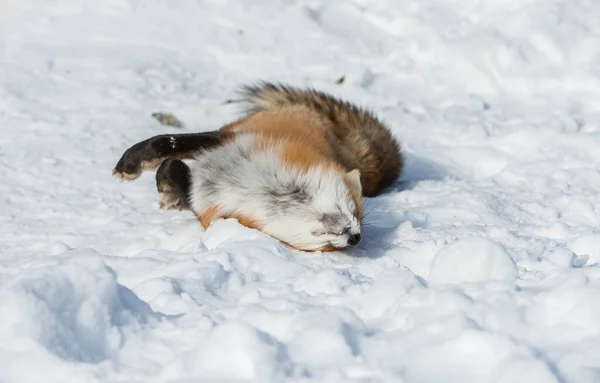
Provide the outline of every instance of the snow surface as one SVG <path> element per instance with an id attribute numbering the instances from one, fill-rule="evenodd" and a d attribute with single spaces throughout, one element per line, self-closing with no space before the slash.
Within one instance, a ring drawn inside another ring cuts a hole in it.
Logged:
<path id="1" fill-rule="evenodd" d="M 0 382 L 443 382 L 600 382 L 600 2 L 591 0 L 307 1 L 159 0 L 0 0 Z M 189 213 L 160 211 L 152 173 L 132 183 L 119 183 L 110 172 L 125 148 L 154 134 L 212 130 L 233 119 L 235 108 L 226 102 L 240 84 L 261 80 L 314 86 L 371 108 L 388 123 L 406 151 L 407 170 L 392 191 L 366 202 L 367 222 L 359 248 L 336 254 L 292 253 L 261 233 L 240 226 L 235 220 L 219 221 L 204 231 Z M 162 126 L 150 116 L 155 112 L 172 112 L 184 122 L 184 129 Z"/>

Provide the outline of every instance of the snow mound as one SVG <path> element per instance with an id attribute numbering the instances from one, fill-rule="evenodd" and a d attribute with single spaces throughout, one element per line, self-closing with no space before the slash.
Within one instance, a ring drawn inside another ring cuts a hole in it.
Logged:
<path id="1" fill-rule="evenodd" d="M 0 341 L 3 355 L 14 363 L 3 366 L 4 373 L 11 373 L 11 365 L 19 366 L 29 358 L 29 354 L 46 354 L 46 359 L 68 362 L 99 363 L 114 356 L 126 340 L 126 333 L 136 331 L 155 315 L 145 303 L 139 300 L 131 290 L 117 283 L 116 274 L 97 257 L 81 254 L 75 255 L 67 257 L 52 257 L 30 262 L 26 273 L 12 274 L 5 271 L 0 279 Z"/>
<path id="2" fill-rule="evenodd" d="M 580 256 L 587 257 L 588 259 L 586 264 L 591 265 L 596 264 L 600 262 L 600 234 L 594 234 L 592 235 L 586 235 L 579 237 L 572 241 L 570 245 L 570 249 L 576 254 Z"/>
<path id="3" fill-rule="evenodd" d="M 504 364 L 498 370 L 498 375 L 496 383 L 512 383 L 516 382 L 539 383 L 558 383 L 562 381 L 552 372 L 552 367 L 542 361 L 530 358 L 516 358 Z"/>
<path id="4" fill-rule="evenodd" d="M 290 365 L 286 355 L 285 347 L 267 334 L 247 324 L 237 321 L 228 321 L 214 327 L 199 343 L 197 349 L 188 353 L 182 359 L 183 369 L 187 375 L 212 381 L 269 381 L 281 370 L 285 371 Z M 173 377 L 177 376 L 178 370 L 172 367 L 165 371 L 163 378 L 168 378 L 168 374 L 175 373 Z"/>
<path id="5" fill-rule="evenodd" d="M 517 276 L 517 269 L 514 262 L 501 245 L 490 240 L 482 238 L 470 238 L 460 240 L 439 250 L 433 259 L 428 279 L 431 283 L 451 283 L 474 282 L 501 281 L 509 283 L 514 282 Z"/>
<path id="6" fill-rule="evenodd" d="M 518 346 L 508 339 L 499 335 L 478 331 L 474 329 L 466 329 L 458 335 L 440 343 L 416 347 L 412 353 L 407 356 L 407 362 L 413 366 L 414 373 L 411 377 L 418 381 L 477 382 L 488 382 L 495 381 L 497 374 L 503 380 L 502 374 L 509 374 L 511 370 L 506 370 L 504 364 L 515 358 L 522 358 L 528 362 L 536 362 L 533 352 L 527 348 Z M 549 376 L 548 368 L 543 365 L 530 373 L 533 379 Z M 446 359 L 450 362 L 432 369 L 431 362 L 441 358 Z"/>

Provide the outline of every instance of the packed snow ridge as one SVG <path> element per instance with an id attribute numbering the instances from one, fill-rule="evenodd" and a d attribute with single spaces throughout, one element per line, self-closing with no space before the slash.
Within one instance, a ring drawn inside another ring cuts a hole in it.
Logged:
<path id="1" fill-rule="evenodd" d="M 0 0 L 0 382 L 395 382 L 600 383 L 600 55 L 599 2 L 555 0 L 424 1 L 279 1 L 53 0 Z M 268 237 L 231 220 L 220 220 L 204 230 L 190 213 L 160 211 L 152 173 L 130 183 L 118 183 L 110 172 L 125 148 L 152 135 L 213 130 L 237 117 L 237 109 L 227 102 L 241 84 L 262 80 L 314 87 L 372 109 L 390 127 L 406 154 L 406 171 L 396 185 L 378 198 L 366 199 L 367 222 L 360 246 L 349 251 L 329 254 L 293 252 Z M 184 125 L 164 126 L 151 117 L 157 112 L 176 115 Z"/>

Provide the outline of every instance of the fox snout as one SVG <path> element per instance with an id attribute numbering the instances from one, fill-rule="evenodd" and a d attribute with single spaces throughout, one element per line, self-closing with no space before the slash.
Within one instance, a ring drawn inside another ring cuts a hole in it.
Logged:
<path id="1" fill-rule="evenodd" d="M 355 246 L 359 243 L 361 239 L 361 235 L 360 233 L 356 233 L 349 236 L 348 241 L 348 245 L 351 246 Z"/>

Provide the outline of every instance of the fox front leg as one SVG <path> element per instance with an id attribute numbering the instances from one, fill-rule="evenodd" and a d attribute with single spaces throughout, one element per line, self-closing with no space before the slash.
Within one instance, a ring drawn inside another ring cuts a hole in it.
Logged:
<path id="1" fill-rule="evenodd" d="M 191 172 L 189 166 L 180 160 L 172 158 L 167 158 L 160 166 L 156 173 L 156 179 L 157 189 L 161 199 L 160 208 L 163 209 L 189 210 L 191 207 L 189 197 L 191 186 Z"/>
<path id="2" fill-rule="evenodd" d="M 155 170 L 166 158 L 185 159 L 192 159 L 197 152 L 202 149 L 208 149 L 222 145 L 227 140 L 232 137 L 231 133 L 219 131 L 210 131 L 201 133 L 162 135 L 155 136 L 140 142 L 127 149 L 118 162 L 113 171 L 113 175 L 123 180 L 133 180 L 139 177 L 143 170 Z"/>

